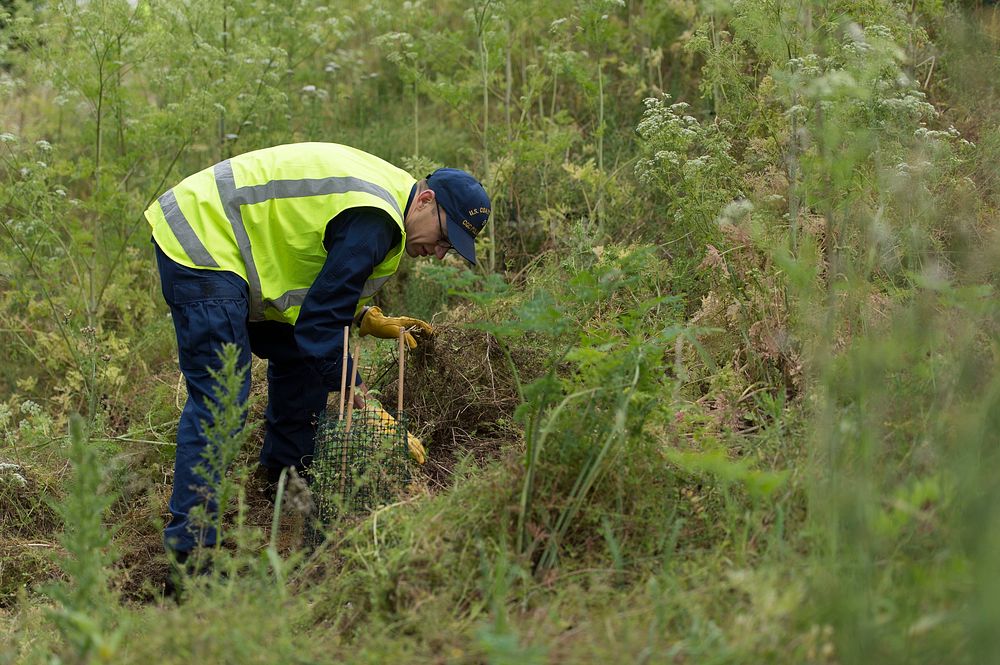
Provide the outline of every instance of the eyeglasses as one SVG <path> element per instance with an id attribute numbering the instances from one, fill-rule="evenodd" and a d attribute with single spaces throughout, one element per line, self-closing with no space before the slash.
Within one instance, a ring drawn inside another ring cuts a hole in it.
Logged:
<path id="1" fill-rule="evenodd" d="M 444 226 L 442 222 L 440 213 L 441 209 L 440 205 L 435 205 L 439 226 L 439 230 L 441 238 L 438 242 L 439 245 L 443 247 L 448 251 L 454 250 L 454 246 L 448 239 Z"/>

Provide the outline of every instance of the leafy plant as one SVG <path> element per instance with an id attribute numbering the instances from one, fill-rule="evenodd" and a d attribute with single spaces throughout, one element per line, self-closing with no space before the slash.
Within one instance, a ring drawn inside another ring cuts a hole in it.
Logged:
<path id="1" fill-rule="evenodd" d="M 103 491 L 103 465 L 89 441 L 85 420 L 78 415 L 70 419 L 70 461 L 73 473 L 66 497 L 56 508 L 65 527 L 60 541 L 67 554 L 60 563 L 69 580 L 52 588 L 50 595 L 59 603 L 51 615 L 69 646 L 68 656 L 75 662 L 115 662 L 123 634 L 114 609 L 118 603 L 108 587 L 108 567 L 116 558 L 111 543 L 112 532 L 104 526 L 105 515 L 114 498 Z"/>
<path id="2" fill-rule="evenodd" d="M 203 453 L 203 461 L 195 467 L 194 472 L 204 480 L 205 503 L 193 509 L 190 518 L 193 525 L 212 529 L 216 535 L 215 547 L 218 552 L 222 548 L 224 518 L 229 506 L 245 482 L 245 469 L 239 469 L 234 477 L 228 473 L 238 457 L 248 437 L 246 421 L 250 405 L 243 392 L 249 380 L 249 365 L 239 366 L 241 351 L 235 344 L 227 343 L 217 352 L 220 363 L 219 369 L 209 369 L 209 374 L 215 384 L 212 397 L 206 399 L 206 406 L 210 415 L 210 422 L 202 422 L 206 443 Z"/>

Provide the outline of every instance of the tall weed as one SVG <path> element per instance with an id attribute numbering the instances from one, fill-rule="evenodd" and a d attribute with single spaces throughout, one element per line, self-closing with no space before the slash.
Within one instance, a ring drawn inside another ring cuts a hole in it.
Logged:
<path id="1" fill-rule="evenodd" d="M 246 421 L 250 405 L 244 392 L 249 382 L 250 365 L 239 366 L 241 351 L 235 344 L 227 343 L 218 351 L 219 369 L 208 369 L 214 383 L 213 396 L 205 399 L 211 422 L 203 423 L 206 444 L 202 454 L 203 460 L 193 470 L 204 482 L 204 503 L 192 509 L 190 517 L 193 527 L 215 531 L 216 536 L 216 551 L 220 550 L 223 542 L 225 516 L 233 500 L 240 492 L 246 481 L 246 469 L 231 470 L 249 436 Z"/>
<path id="2" fill-rule="evenodd" d="M 90 444 L 86 423 L 82 417 L 74 416 L 70 421 L 70 461 L 73 475 L 65 499 L 56 507 L 64 526 L 61 543 L 66 553 L 60 563 L 69 580 L 53 587 L 50 594 L 58 604 L 51 615 L 67 644 L 66 657 L 72 662 L 115 662 L 123 633 L 118 623 L 117 599 L 108 586 L 108 569 L 116 558 L 111 543 L 111 532 L 104 524 L 105 513 L 114 499 L 103 491 L 103 464 Z"/>

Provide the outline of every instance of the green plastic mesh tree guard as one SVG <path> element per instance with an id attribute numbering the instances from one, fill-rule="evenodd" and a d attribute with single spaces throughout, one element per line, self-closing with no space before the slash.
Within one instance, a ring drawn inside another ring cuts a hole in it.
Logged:
<path id="1" fill-rule="evenodd" d="M 326 418 L 321 420 L 317 429 L 316 444 L 313 462 L 310 468 L 311 484 L 317 511 L 316 528 L 320 533 L 341 515 L 365 513 L 394 500 L 411 481 L 411 470 L 407 442 L 406 419 L 404 415 L 394 422 L 381 418 L 377 412 L 368 409 L 361 411 L 354 411 L 350 431 L 346 429 L 346 419 Z"/>

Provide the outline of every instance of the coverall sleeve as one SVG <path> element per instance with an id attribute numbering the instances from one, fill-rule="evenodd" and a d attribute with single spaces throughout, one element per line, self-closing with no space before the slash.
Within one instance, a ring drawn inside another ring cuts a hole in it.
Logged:
<path id="1" fill-rule="evenodd" d="M 339 391 L 343 358 L 343 327 L 352 324 L 364 284 L 392 248 L 399 244 L 401 236 L 398 226 L 386 213 L 375 208 L 353 208 L 339 214 L 327 226 L 324 243 L 328 253 L 324 264 L 304 299 L 295 326 L 295 337 L 300 353 L 314 365 L 328 391 Z M 353 371 L 348 358 L 348 376 L 354 376 L 355 384 L 359 384 L 362 380 L 359 374 Z"/>

